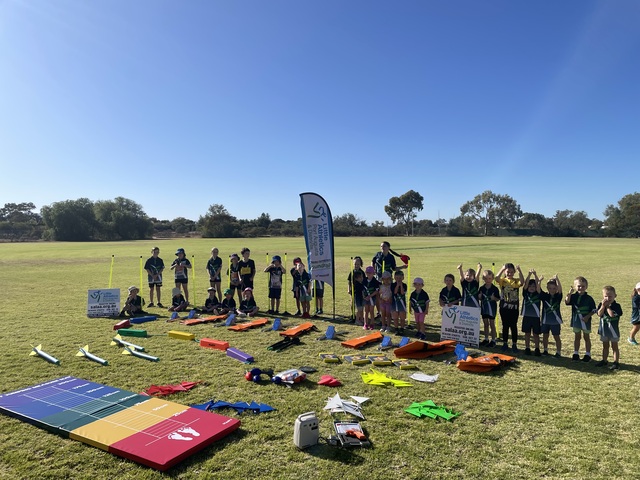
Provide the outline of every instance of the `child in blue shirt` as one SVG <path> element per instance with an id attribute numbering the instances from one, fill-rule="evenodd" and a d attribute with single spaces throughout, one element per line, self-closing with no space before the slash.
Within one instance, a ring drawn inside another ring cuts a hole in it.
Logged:
<path id="1" fill-rule="evenodd" d="M 492 348 L 496 346 L 496 341 L 497 335 L 495 323 L 495 319 L 497 314 L 497 303 L 500 299 L 500 291 L 494 284 L 494 273 L 490 270 L 484 270 L 482 273 L 483 285 L 479 287 L 479 298 L 481 305 L 481 315 L 483 320 L 484 330 L 484 340 L 480 343 L 481 347 L 485 345 Z M 478 271 L 482 271 L 482 265 L 478 264 Z"/>
<path id="2" fill-rule="evenodd" d="M 619 369 L 619 349 L 618 345 L 620 337 L 619 324 L 619 320 L 622 315 L 622 307 L 615 301 L 616 295 L 614 286 L 605 286 L 603 289 L 603 299 L 597 307 L 597 314 L 600 318 L 598 333 L 603 343 L 603 349 L 602 360 L 595 365 L 598 366 L 603 366 L 607 365 L 610 344 L 613 354 L 613 362 L 609 369 L 614 370 Z"/>
<path id="3" fill-rule="evenodd" d="M 580 360 L 579 352 L 581 341 L 581 337 L 584 336 L 586 352 L 582 360 L 588 363 L 591 359 L 591 342 L 590 338 L 591 328 L 591 317 L 596 311 L 596 304 L 592 297 L 587 293 L 588 283 L 587 279 L 581 276 L 575 278 L 574 283 L 565 299 L 565 304 L 572 307 L 571 327 L 573 328 L 574 336 L 574 352 L 571 360 L 577 361 Z"/>
<path id="4" fill-rule="evenodd" d="M 553 335 L 556 345 L 556 350 L 555 357 L 560 358 L 562 344 L 560 335 L 562 322 L 561 310 L 560 308 L 563 296 L 561 282 L 556 274 L 547 283 L 547 292 L 539 290 L 539 296 L 542 303 L 542 323 L 541 327 L 543 348 L 543 355 L 548 355 L 548 349 L 549 333 Z M 540 277 L 540 284 L 543 277 Z"/>

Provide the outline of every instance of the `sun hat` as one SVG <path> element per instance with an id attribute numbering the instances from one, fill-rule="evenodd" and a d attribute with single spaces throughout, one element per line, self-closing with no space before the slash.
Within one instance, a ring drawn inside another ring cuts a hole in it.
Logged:
<path id="1" fill-rule="evenodd" d="M 369 267 L 366 267 L 365 273 L 369 274 L 370 273 L 374 273 L 375 271 L 373 267 L 371 266 L 367 266 Z"/>
<path id="2" fill-rule="evenodd" d="M 216 291 L 216 288 L 214 287 L 210 287 L 206 290 L 209 291 Z"/>
<path id="3" fill-rule="evenodd" d="M 382 273 L 381 278 L 391 278 L 391 273 L 387 271 L 386 271 Z"/>
<path id="4" fill-rule="evenodd" d="M 136 286 L 130 286 L 128 289 L 129 293 L 130 293 L 135 290 L 139 291 L 139 288 Z"/>
<path id="5" fill-rule="evenodd" d="M 243 292 L 247 292 L 248 291 L 252 292 L 253 289 L 250 287 L 248 287 L 244 289 Z"/>
<path id="6" fill-rule="evenodd" d="M 175 254 L 176 256 L 181 253 L 184 254 L 185 254 L 185 250 L 182 248 L 178 248 Z"/>
<path id="7" fill-rule="evenodd" d="M 176 287 L 172 289 L 172 296 L 175 296 L 180 294 L 181 292 L 180 288 Z"/>
<path id="8" fill-rule="evenodd" d="M 281 262 L 281 257 L 277 255 L 276 255 L 272 257 L 272 261 L 274 262 L 276 261 Z"/>
<path id="9" fill-rule="evenodd" d="M 232 290 L 230 288 L 226 288 L 223 292 L 224 295 L 227 295 L 232 294 Z"/>
<path id="10" fill-rule="evenodd" d="M 422 278 L 420 277 L 416 277 L 415 279 L 414 277 L 413 283 L 416 284 L 424 285 L 424 282 Z"/>

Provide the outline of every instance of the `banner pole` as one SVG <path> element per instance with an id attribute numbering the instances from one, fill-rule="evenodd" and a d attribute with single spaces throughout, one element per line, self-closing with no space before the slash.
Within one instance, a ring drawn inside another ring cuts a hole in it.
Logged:
<path id="1" fill-rule="evenodd" d="M 288 276 L 286 270 L 288 268 L 287 263 L 287 254 L 285 251 L 284 256 L 284 264 L 285 266 L 284 271 L 285 269 L 284 276 L 284 310 L 282 314 L 282 315 L 286 315 L 289 316 L 290 314 L 287 310 L 287 300 L 288 296 L 287 281 Z"/>
<path id="2" fill-rule="evenodd" d="M 141 255 L 139 258 L 139 264 L 140 270 L 139 275 L 140 279 L 139 288 L 142 288 L 143 276 L 143 258 Z"/>
<path id="3" fill-rule="evenodd" d="M 112 283 L 112 277 L 114 262 L 115 255 L 112 254 L 111 261 L 109 277 L 108 288 L 111 289 Z"/>
<path id="4" fill-rule="evenodd" d="M 195 306 L 197 303 L 196 299 L 197 297 L 196 278 L 195 259 L 195 255 L 192 255 L 192 260 L 193 282 L 193 305 Z"/>

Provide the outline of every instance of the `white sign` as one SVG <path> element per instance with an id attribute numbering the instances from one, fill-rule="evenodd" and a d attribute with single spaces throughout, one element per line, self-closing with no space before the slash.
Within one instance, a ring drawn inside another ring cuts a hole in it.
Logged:
<path id="1" fill-rule="evenodd" d="M 304 234 L 308 255 L 308 262 L 309 272 L 313 280 L 322 281 L 330 286 L 334 286 L 334 261 L 332 219 L 330 210 L 325 200 L 317 194 L 313 193 L 300 193 Z"/>
<path id="2" fill-rule="evenodd" d="M 442 313 L 441 340 L 454 340 L 462 344 L 469 346 L 479 346 L 479 336 L 481 313 L 479 308 L 454 305 L 450 307 L 444 307 Z"/>
<path id="3" fill-rule="evenodd" d="M 106 317 L 117 316 L 120 311 L 120 289 L 101 289 L 99 290 L 88 290 L 87 316 L 90 318 L 101 317 Z"/>

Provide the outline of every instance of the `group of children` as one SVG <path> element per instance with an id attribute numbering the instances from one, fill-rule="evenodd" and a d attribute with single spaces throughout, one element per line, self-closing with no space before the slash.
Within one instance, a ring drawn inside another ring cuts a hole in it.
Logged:
<path id="1" fill-rule="evenodd" d="M 478 264 L 477 271 L 481 272 L 482 286 L 476 278 L 476 271 L 472 269 L 463 270 L 462 265 L 458 265 L 460 289 L 455 286 L 455 278 L 453 274 L 444 275 L 444 286 L 439 295 L 439 304 L 441 308 L 457 305 L 479 308 L 483 323 L 484 340 L 479 345 L 495 348 L 497 337 L 495 322 L 498 311 L 502 322 L 502 351 L 509 350 L 509 336 L 513 353 L 518 353 L 518 316 L 522 316 L 521 330 L 525 336 L 525 355 L 548 356 L 549 336 L 553 336 L 556 348 L 555 357 L 561 357 L 562 344 L 560 334 L 562 322 L 561 303 L 571 306 L 571 325 L 574 335 L 574 350 L 571 360 L 591 362 L 591 319 L 594 314 L 599 317 L 598 334 L 603 344 L 602 359 L 595 366 L 608 366 L 609 349 L 612 353 L 613 361 L 609 368 L 615 370 L 619 368 L 619 344 L 620 337 L 619 322 L 623 310 L 616 300 L 616 292 L 613 286 L 604 286 L 602 292 L 602 301 L 597 305 L 593 298 L 587 293 L 588 283 L 584 277 L 576 277 L 569 292 L 563 298 L 562 285 L 556 274 L 546 282 L 546 291 L 542 290 L 544 277 L 539 277 L 534 269 L 529 270 L 526 279 L 520 267 L 507 262 L 496 274 Z M 357 323 L 365 329 L 373 329 L 374 313 L 378 308 L 381 321 L 381 331 L 388 331 L 392 320 L 397 334 L 403 335 L 407 311 L 406 302 L 407 285 L 403 281 L 404 275 L 401 270 L 395 270 L 391 283 L 392 273 L 385 271 L 376 279 L 374 266 L 363 268 L 362 258 L 355 256 L 353 268 L 348 277 L 352 305 Z M 423 279 L 418 277 L 413 280 L 414 291 L 409 295 L 410 306 L 414 314 L 419 339 L 425 339 L 424 318 L 429 308 L 429 295 L 425 292 Z M 639 345 L 635 338 L 640 329 L 640 282 L 632 293 L 632 327 L 628 340 L 631 345 Z M 580 358 L 582 338 L 585 344 L 585 354 Z M 519 292 L 522 287 L 522 306 Z"/>
<path id="2" fill-rule="evenodd" d="M 522 316 L 521 330 L 524 335 L 526 355 L 548 355 L 549 337 L 553 336 L 556 348 L 555 356 L 560 358 L 562 344 L 560 334 L 562 322 L 561 302 L 571 306 L 571 327 L 574 333 L 574 349 L 572 360 L 591 361 L 591 321 L 593 314 L 599 317 L 598 333 L 603 343 L 603 355 L 597 366 L 607 365 L 610 349 L 613 359 L 610 369 L 619 369 L 619 321 L 623 310 L 617 302 L 614 286 L 604 286 L 602 300 L 598 305 L 587 292 L 588 282 L 584 277 L 576 277 L 570 290 L 564 298 L 560 280 L 556 274 L 546 282 L 546 291 L 542 289 L 544 278 L 531 268 L 526 279 L 519 265 L 507 263 L 495 274 L 478 263 L 477 270 L 483 284 L 476 277 L 476 271 L 458 266 L 460 290 L 452 273 L 444 277 L 444 286 L 439 295 L 440 308 L 458 305 L 479 308 L 483 323 L 483 346 L 495 347 L 497 338 L 495 319 L 499 312 L 502 324 L 502 351 L 509 351 L 509 338 L 513 353 L 518 353 L 518 317 Z M 351 298 L 353 316 L 357 324 L 368 330 L 373 330 L 376 316 L 380 317 L 380 330 L 387 333 L 393 325 L 397 334 L 403 336 L 408 312 L 413 311 L 419 339 L 426 339 L 425 318 L 429 311 L 430 299 L 421 277 L 415 277 L 407 305 L 408 287 L 404 280 L 405 257 L 392 251 L 388 242 L 383 242 L 380 250 L 365 269 L 361 256 L 353 257 L 353 268 L 348 277 L 348 293 Z M 254 315 L 259 311 L 252 293 L 257 266 L 250 256 L 250 248 L 241 249 L 241 258 L 237 253 L 230 254 L 228 270 L 229 286 L 223 292 L 221 288 L 223 263 L 217 248 L 212 248 L 206 268 L 210 284 L 203 312 L 218 314 L 233 312 Z M 312 280 L 300 257 L 295 257 L 290 271 L 293 294 L 297 309 L 295 315 L 308 319 L 311 315 L 311 300 L 315 297 L 317 304 L 316 314 L 322 314 L 323 283 Z M 189 307 L 188 272 L 192 267 L 183 248 L 178 248 L 170 268 L 174 271 L 175 286 L 169 311 L 182 311 Z M 269 314 L 279 314 L 285 269 L 280 256 L 274 255 L 264 271 L 268 276 Z M 155 246 L 144 267 L 148 275 L 150 307 L 154 307 L 154 292 L 158 308 L 164 308 L 161 302 L 162 275 L 165 266 Z M 632 329 L 627 341 L 637 346 L 636 336 L 640 330 L 640 282 L 632 294 Z M 131 286 L 121 316 L 144 313 L 138 287 Z M 396 267 L 394 255 L 403 257 L 404 264 Z M 585 354 L 580 358 L 580 347 L 584 338 Z M 239 306 L 233 299 L 237 291 Z"/>
<path id="3" fill-rule="evenodd" d="M 241 258 L 236 252 L 230 255 L 227 271 L 229 286 L 223 292 L 221 287 L 223 262 L 218 249 L 213 247 L 205 268 L 209 279 L 208 297 L 201 311 L 209 313 L 221 313 L 236 312 L 254 316 L 259 311 L 253 296 L 254 279 L 256 272 L 256 266 L 254 260 L 250 258 L 250 249 L 245 247 L 241 251 Z M 296 316 L 310 319 L 311 301 L 315 296 L 317 305 L 316 314 L 322 314 L 324 286 L 322 282 L 313 282 L 300 257 L 293 259 L 293 268 L 289 271 L 292 278 L 292 290 L 297 309 Z M 183 311 L 190 305 L 188 285 L 189 281 L 189 270 L 193 268 L 183 248 L 178 248 L 170 268 L 174 273 L 175 286 L 172 290 L 172 299 L 168 311 Z M 151 250 L 152 255 L 143 266 L 148 275 L 149 296 L 150 302 L 147 307 L 154 308 L 154 293 L 158 308 L 165 308 L 161 301 L 161 289 L 163 282 L 164 261 L 159 256 L 160 250 L 158 246 Z M 274 255 L 264 272 L 269 274 L 269 291 L 270 307 L 267 314 L 279 314 L 285 269 L 280 256 Z M 121 316 L 144 313 L 141 304 L 139 308 L 129 302 L 121 312 Z M 138 297 L 139 289 L 130 286 L 130 298 L 132 287 L 136 290 L 134 297 Z M 237 291 L 239 307 L 233 298 Z"/>

